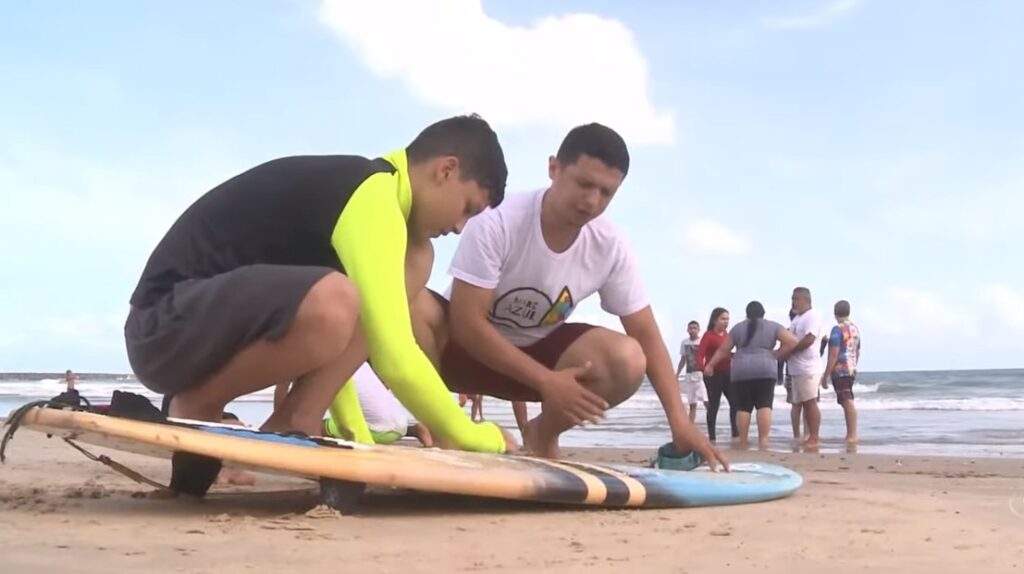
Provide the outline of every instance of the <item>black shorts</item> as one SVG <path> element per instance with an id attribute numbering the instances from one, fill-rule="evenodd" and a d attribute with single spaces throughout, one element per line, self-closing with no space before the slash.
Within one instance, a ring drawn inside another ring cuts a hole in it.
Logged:
<path id="1" fill-rule="evenodd" d="M 756 409 L 766 408 L 771 409 L 773 405 L 774 395 L 774 388 L 777 382 L 775 378 L 732 381 L 733 393 L 738 411 L 749 413 Z"/>
<path id="2" fill-rule="evenodd" d="M 210 278 L 188 280 L 175 284 L 172 291 L 148 308 L 131 308 L 124 329 L 128 358 L 135 375 L 144 386 L 155 393 L 174 394 L 202 382 L 217 372 L 238 353 L 258 340 L 277 341 L 285 336 L 302 301 L 313 286 L 324 277 L 336 270 L 327 267 L 274 265 L 260 264 L 242 267 Z"/>

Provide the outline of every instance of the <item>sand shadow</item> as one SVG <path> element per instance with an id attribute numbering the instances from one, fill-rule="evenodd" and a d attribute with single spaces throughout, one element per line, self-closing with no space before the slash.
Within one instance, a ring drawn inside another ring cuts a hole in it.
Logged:
<path id="1" fill-rule="evenodd" d="M 314 482 L 297 480 L 255 488 L 214 490 L 202 498 L 186 496 L 166 498 L 149 489 L 132 489 L 119 486 L 110 488 L 95 484 L 84 487 L 68 487 L 64 489 L 28 489 L 24 492 L 6 496 L 0 506 L 6 512 L 21 512 L 33 515 L 58 513 L 79 519 L 101 519 L 129 516 L 155 518 L 207 518 L 220 515 L 259 518 L 273 518 L 288 515 L 301 516 L 321 505 L 319 486 Z M 611 509 L 590 506 L 511 500 L 409 490 L 371 487 L 362 496 L 352 515 L 366 517 L 400 517 L 434 515 L 507 515 L 564 512 L 606 511 Z"/>

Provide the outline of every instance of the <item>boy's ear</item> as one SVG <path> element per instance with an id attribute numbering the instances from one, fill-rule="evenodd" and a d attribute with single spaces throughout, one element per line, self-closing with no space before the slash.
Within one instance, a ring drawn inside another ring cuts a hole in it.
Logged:
<path id="1" fill-rule="evenodd" d="M 435 159 L 434 174 L 436 183 L 441 184 L 458 176 L 459 164 L 458 158 L 454 156 L 443 156 Z"/>

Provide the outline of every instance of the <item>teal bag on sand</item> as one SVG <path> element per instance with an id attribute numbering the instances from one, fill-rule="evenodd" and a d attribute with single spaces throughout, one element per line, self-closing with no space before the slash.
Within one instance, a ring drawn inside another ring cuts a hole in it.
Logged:
<path id="1" fill-rule="evenodd" d="M 668 470 L 689 471 L 694 469 L 701 465 L 704 461 L 703 457 L 696 451 L 692 450 L 684 451 L 678 451 L 675 447 L 673 443 L 669 442 L 661 446 L 658 450 L 657 455 L 651 458 L 649 462 L 651 467 Z"/>

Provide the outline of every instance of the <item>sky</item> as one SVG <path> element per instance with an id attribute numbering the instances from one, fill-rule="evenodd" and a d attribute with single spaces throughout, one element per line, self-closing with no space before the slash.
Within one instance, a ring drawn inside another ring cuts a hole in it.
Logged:
<path id="1" fill-rule="evenodd" d="M 179 213 L 210 187 L 274 156 L 321 153 L 382 154 L 405 145 L 428 123 L 456 114 L 478 112 L 495 126 L 510 166 L 509 194 L 546 186 L 546 163 L 570 127 L 595 120 L 624 134 L 632 155 L 631 171 L 605 215 L 627 234 L 637 256 L 656 316 L 674 359 L 688 320 L 706 322 L 713 306 L 726 306 L 737 322 L 750 299 L 763 302 L 772 318 L 785 322 L 792 288 L 807 285 L 828 326 L 834 301 L 847 298 L 863 337 L 862 371 L 1024 367 L 1024 266 L 1024 74 L 1020 74 L 1024 4 L 1011 0 L 970 3 L 936 0 L 781 0 L 773 2 L 619 1 L 342 0 L 184 0 L 172 3 L 46 1 L 11 3 L 0 21 L 0 269 L 0 371 L 129 371 L 122 332 L 129 297 L 150 252 Z M 443 289 L 457 237 L 439 241 L 431 286 Z M 617 318 L 603 314 L 595 297 L 582 303 L 572 318 L 617 328 Z"/>

